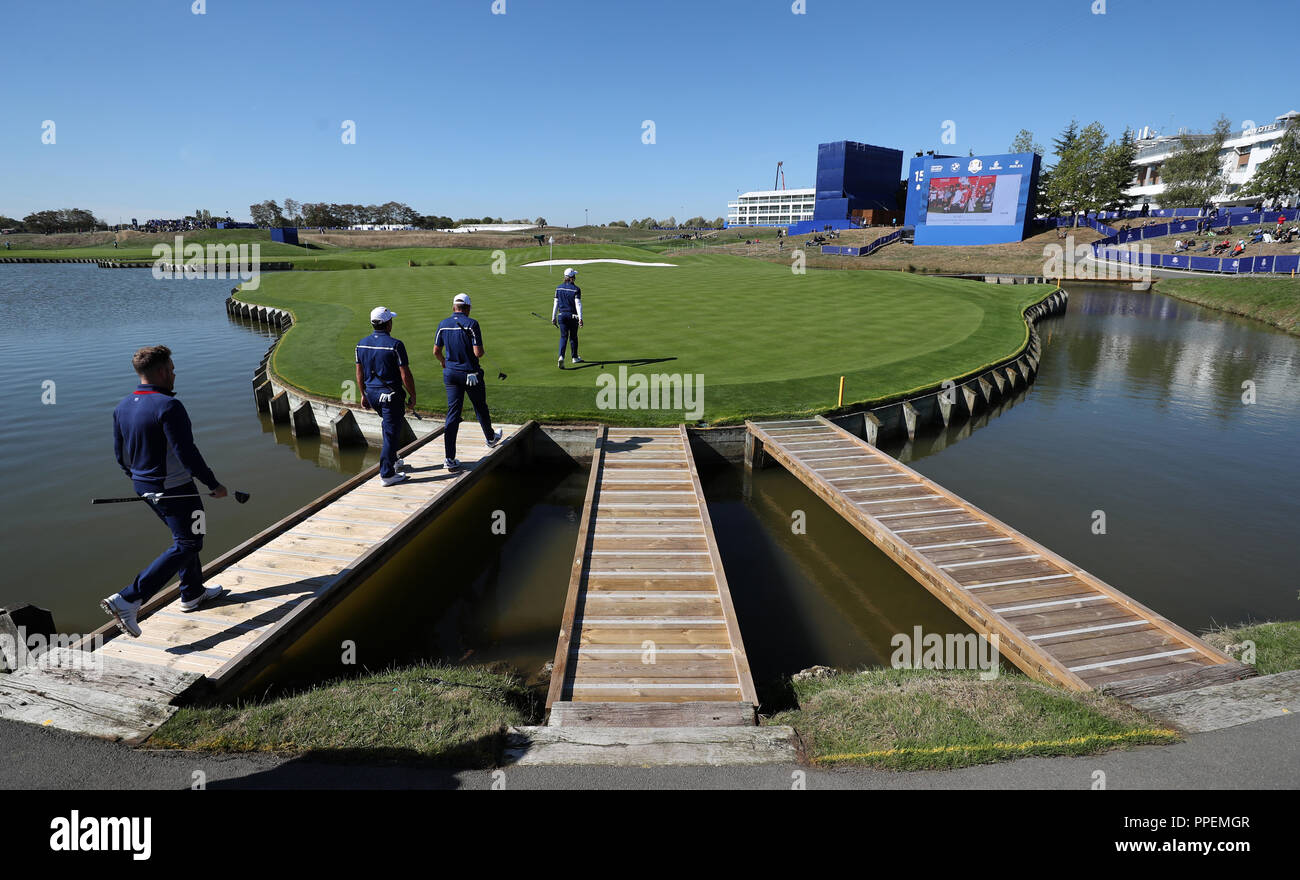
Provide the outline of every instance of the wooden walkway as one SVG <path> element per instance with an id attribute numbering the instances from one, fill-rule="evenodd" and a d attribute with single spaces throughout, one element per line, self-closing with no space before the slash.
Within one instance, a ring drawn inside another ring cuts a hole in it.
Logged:
<path id="1" fill-rule="evenodd" d="M 16 697 L 0 691 L 0 716 L 29 720 L 36 714 L 48 714 L 47 723 L 94 734 L 130 740 L 143 739 L 175 710 L 158 707 L 196 686 L 233 693 L 249 682 L 294 639 L 349 593 L 492 468 L 536 423 L 531 421 L 521 428 L 502 425 L 504 436 L 499 446 L 488 450 L 477 430 L 463 430 L 457 451 L 465 470 L 449 475 L 443 467 L 442 428 L 402 449 L 410 481 L 384 488 L 375 465 L 205 566 L 205 582 L 224 585 L 231 593 L 194 613 L 183 613 L 178 608 L 179 590 L 174 584 L 143 605 L 139 617 L 143 633 L 139 639 L 121 634 L 111 621 L 76 645 L 78 652 L 95 651 L 96 638 L 104 640 L 94 660 L 113 674 L 79 678 L 75 669 L 29 670 Z M 85 698 L 61 701 L 55 697 L 70 687 Z M 42 691 L 54 695 L 41 702 Z M 135 737 L 123 734 L 135 726 Z"/>
<path id="2" fill-rule="evenodd" d="M 1118 694 L 1149 694 L 1237 679 L 1252 671 L 1148 608 L 822 417 L 808 420 L 748 422 L 746 465 L 761 466 L 764 455 L 773 458 L 822 498 L 980 634 L 998 634 L 1001 653 L 1034 678 L 1077 690 L 1103 689 Z"/>
<path id="3" fill-rule="evenodd" d="M 625 727 L 688 727 L 754 725 L 757 698 L 702 491 L 684 427 L 670 429 L 602 428 L 590 475 L 548 698 L 550 724 Z"/>

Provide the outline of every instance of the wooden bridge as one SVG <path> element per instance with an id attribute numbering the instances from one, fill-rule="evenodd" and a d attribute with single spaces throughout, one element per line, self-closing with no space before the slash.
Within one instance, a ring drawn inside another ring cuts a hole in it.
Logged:
<path id="1" fill-rule="evenodd" d="M 580 725 L 632 728 L 754 725 L 757 697 L 685 427 L 673 429 L 610 428 L 600 430 L 589 480 L 547 702 L 551 726 Z"/>
<path id="2" fill-rule="evenodd" d="M 0 678 L 0 716 L 130 741 L 142 740 L 173 713 L 175 700 L 200 688 L 233 694 L 254 678 L 288 645 L 374 572 L 503 458 L 503 453 L 537 426 L 531 421 L 521 427 L 503 426 L 503 441 L 490 450 L 478 431 L 463 431 L 457 449 L 465 470 L 451 475 L 443 469 L 442 428 L 401 450 L 411 480 L 387 488 L 381 484 L 377 466 L 367 469 L 204 567 L 204 581 L 223 584 L 231 593 L 194 613 L 179 612 L 179 587 L 165 588 L 142 606 L 139 616 L 143 633 L 138 639 L 124 635 L 110 621 L 51 664 L 32 665 Z"/>
<path id="3" fill-rule="evenodd" d="M 762 467 L 767 456 L 780 463 L 980 634 L 998 636 L 1000 652 L 1030 676 L 1075 690 L 1101 689 L 1121 695 L 1148 695 L 1238 679 L 1253 671 L 1138 602 L 824 418 L 747 423 L 746 467 Z"/>

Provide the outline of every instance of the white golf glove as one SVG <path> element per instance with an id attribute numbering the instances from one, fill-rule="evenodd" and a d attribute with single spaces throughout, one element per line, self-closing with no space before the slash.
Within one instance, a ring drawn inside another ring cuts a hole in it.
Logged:
<path id="1" fill-rule="evenodd" d="M 466 380 L 468 386 L 476 386 L 479 382 L 479 377 L 477 373 L 469 373 Z"/>
<path id="2" fill-rule="evenodd" d="M 378 396 L 378 403 L 389 403 L 393 400 L 394 392 L 386 392 Z"/>

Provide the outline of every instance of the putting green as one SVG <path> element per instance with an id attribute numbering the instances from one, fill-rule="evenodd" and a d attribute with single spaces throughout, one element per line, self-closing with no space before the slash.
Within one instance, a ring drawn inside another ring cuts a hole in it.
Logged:
<path id="1" fill-rule="evenodd" d="M 489 405 L 500 420 L 593 420 L 629 424 L 674 424 L 683 420 L 687 400 L 660 401 L 661 409 L 608 409 L 610 377 L 663 374 L 703 377 L 703 419 L 712 423 L 827 411 L 835 406 L 840 375 L 846 377 L 845 404 L 877 400 L 964 375 L 1015 353 L 1028 338 L 1022 310 L 1048 292 L 1043 287 L 994 285 L 892 272 L 813 270 L 798 276 L 782 265 L 728 256 L 673 256 L 671 268 L 598 263 L 578 267 L 586 320 L 580 336 L 585 366 L 557 370 L 558 332 L 549 322 L 554 287 L 561 281 L 562 268 L 523 267 L 543 249 L 524 248 L 510 251 L 459 251 L 457 265 L 263 274 L 258 290 L 240 292 L 240 300 L 291 310 L 297 321 L 277 348 L 271 367 L 287 383 L 320 396 L 339 398 L 353 377 L 354 344 L 369 331 L 368 311 L 380 304 L 398 313 L 393 332 L 409 350 L 422 411 L 438 412 L 444 403 L 440 371 L 432 352 L 434 330 L 458 292 L 469 293 L 484 334 Z M 555 258 L 660 261 L 655 253 L 642 249 L 604 245 L 555 248 Z"/>

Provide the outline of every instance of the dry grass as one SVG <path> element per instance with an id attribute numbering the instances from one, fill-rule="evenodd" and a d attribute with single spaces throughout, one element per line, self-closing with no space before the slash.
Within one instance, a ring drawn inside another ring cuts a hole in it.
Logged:
<path id="1" fill-rule="evenodd" d="M 1271 674 L 1300 668 L 1300 621 L 1278 621 L 1225 627 L 1204 633 L 1203 638 L 1211 645 L 1239 659 L 1243 657 L 1244 643 L 1252 643 L 1255 651 L 1254 665 L 1260 674 Z"/>
<path id="2" fill-rule="evenodd" d="M 1120 701 L 1094 693 L 1074 693 L 1041 684 L 1014 672 L 983 682 L 975 672 L 875 669 L 793 684 L 801 708 L 774 716 L 768 723 L 793 725 L 799 732 L 807 756 L 813 763 L 870 765 L 895 769 L 949 768 L 1031 755 L 1079 755 L 1135 744 L 1172 741 L 1174 735 Z"/>
<path id="3" fill-rule="evenodd" d="M 974 273 L 1042 275 L 1047 258 L 1043 248 L 1056 245 L 1064 247 L 1068 240 L 1058 238 L 1056 231 L 1051 230 L 1018 242 L 988 245 L 954 246 L 917 246 L 900 242 L 888 245 L 867 257 L 824 256 L 819 253 L 807 253 L 807 266 L 817 268 L 850 268 L 952 274 Z M 1103 236 L 1088 227 L 1082 227 L 1071 231 L 1075 247 L 1098 240 Z M 844 243 L 843 238 L 835 244 Z"/>

